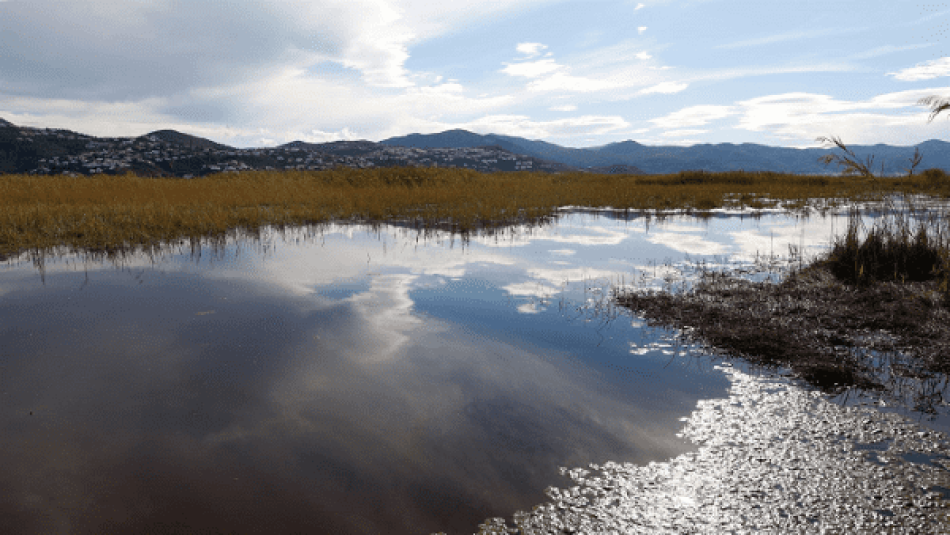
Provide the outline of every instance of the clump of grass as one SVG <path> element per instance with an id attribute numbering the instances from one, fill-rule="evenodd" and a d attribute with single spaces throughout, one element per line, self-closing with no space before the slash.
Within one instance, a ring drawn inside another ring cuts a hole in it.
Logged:
<path id="1" fill-rule="evenodd" d="M 923 171 L 920 175 L 920 177 L 926 187 L 938 188 L 950 184 L 950 175 L 949 175 L 941 169 L 935 168 L 931 168 Z"/>
<path id="2" fill-rule="evenodd" d="M 900 210 L 888 205 L 885 215 L 869 230 L 864 227 L 859 211 L 853 207 L 849 214 L 849 222 L 845 235 L 837 237 L 830 252 L 818 263 L 830 271 L 837 279 L 852 285 L 865 286 L 879 282 L 917 282 L 938 281 L 941 292 L 949 299 L 948 282 L 950 278 L 950 230 L 947 216 L 943 211 L 930 214 L 915 226 L 912 221 L 913 207 Z"/>

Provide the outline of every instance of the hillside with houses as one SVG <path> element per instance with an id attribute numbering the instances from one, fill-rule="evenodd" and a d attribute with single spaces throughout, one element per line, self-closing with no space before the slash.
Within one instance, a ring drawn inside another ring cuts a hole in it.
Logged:
<path id="1" fill-rule="evenodd" d="M 745 143 L 702 144 L 685 147 L 643 145 L 631 140 L 590 148 L 569 148 L 538 140 L 492 134 L 482 135 L 458 129 L 432 134 L 413 134 L 374 142 L 365 140 L 312 143 L 296 141 L 275 147 L 241 149 L 172 130 L 160 130 L 135 138 L 97 137 L 62 129 L 20 127 L 0 118 L 0 173 L 59 174 L 85 175 L 134 173 L 141 176 L 200 177 L 215 173 L 254 170 L 325 170 L 339 166 L 360 169 L 383 167 L 432 167 L 469 169 L 481 172 L 518 171 L 567 172 L 576 171 L 609 174 L 674 174 L 684 170 L 770 172 L 817 175 L 838 175 L 842 169 L 820 162 L 828 154 L 842 155 L 837 147 L 800 149 Z M 910 147 L 882 145 L 849 147 L 861 162 L 873 159 L 873 172 L 890 176 L 904 176 L 917 149 L 923 159 L 919 170 L 935 168 L 950 172 L 950 142 L 933 139 Z"/>
<path id="2" fill-rule="evenodd" d="M 144 176 L 159 176 L 194 178 L 222 172 L 237 172 L 249 170 L 325 170 L 340 166 L 360 169 L 403 166 L 461 168 L 484 172 L 507 171 L 529 171 L 560 172 L 577 170 L 570 166 L 529 156 L 516 154 L 497 146 L 446 148 L 419 148 L 390 146 L 368 141 L 342 141 L 319 144 L 312 144 L 298 141 L 271 148 L 238 149 L 172 130 L 161 130 L 135 138 L 97 137 L 66 130 L 17 126 L 0 118 L 0 173 L 20 173 L 44 175 L 82 175 L 135 173 Z"/>

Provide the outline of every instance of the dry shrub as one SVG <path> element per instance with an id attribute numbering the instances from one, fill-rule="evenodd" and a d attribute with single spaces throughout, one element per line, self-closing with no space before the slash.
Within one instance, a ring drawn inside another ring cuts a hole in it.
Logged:
<path id="1" fill-rule="evenodd" d="M 920 176 L 930 185 L 935 186 L 946 185 L 950 180 L 948 180 L 949 176 L 942 169 L 936 168 L 930 168 L 921 172 Z"/>

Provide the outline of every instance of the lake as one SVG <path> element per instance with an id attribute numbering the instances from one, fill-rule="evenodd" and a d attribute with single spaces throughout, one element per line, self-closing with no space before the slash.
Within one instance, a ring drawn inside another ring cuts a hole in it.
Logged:
<path id="1" fill-rule="evenodd" d="M 152 258 L 140 253 L 115 264 L 64 254 L 49 256 L 39 267 L 25 259 L 0 265 L 0 524 L 10 533 L 431 533 L 474 533 L 487 517 L 507 517 L 551 500 L 550 487 L 592 484 L 580 472 L 562 476 L 560 468 L 606 467 L 601 478 L 629 481 L 664 473 L 666 488 L 708 489 L 671 475 L 670 468 L 691 466 L 710 475 L 727 455 L 783 444 L 786 454 L 796 440 L 774 430 L 774 417 L 807 419 L 878 422 L 884 434 L 923 433 L 917 452 L 885 462 L 887 443 L 851 437 L 846 452 L 857 466 L 885 466 L 890 477 L 929 482 L 918 491 L 942 493 L 947 430 L 946 411 L 928 419 L 902 406 L 877 407 L 869 397 L 824 400 L 790 381 L 677 346 L 668 330 L 655 328 L 610 303 L 610 290 L 634 284 L 659 288 L 690 282 L 698 261 L 713 269 L 752 269 L 752 279 L 778 278 L 789 263 L 780 259 L 763 271 L 763 257 L 788 257 L 791 247 L 814 257 L 847 225 L 846 212 L 799 217 L 775 211 L 758 215 L 722 210 L 705 219 L 678 214 L 660 219 L 639 213 L 567 210 L 548 225 L 514 227 L 463 239 L 445 231 L 420 232 L 408 226 L 342 224 L 264 232 L 260 241 L 237 236 L 217 250 L 185 248 Z M 642 515 L 636 526 L 727 526 L 732 518 L 707 524 L 697 498 L 634 485 L 641 493 L 679 506 L 638 511 L 604 509 L 606 515 Z M 903 509 L 881 505 L 868 509 L 870 531 L 904 518 Z M 799 470 L 819 469 L 801 450 Z M 758 430 L 772 429 L 772 438 L 749 442 Z M 728 485 L 739 493 L 745 484 L 737 479 Z M 827 429 L 801 443 L 819 442 Z"/>

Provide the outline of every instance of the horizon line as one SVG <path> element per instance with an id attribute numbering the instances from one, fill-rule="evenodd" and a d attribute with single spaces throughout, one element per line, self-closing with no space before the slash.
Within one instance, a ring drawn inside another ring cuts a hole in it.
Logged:
<path id="1" fill-rule="evenodd" d="M 547 143 L 564 149 L 581 150 L 589 150 L 622 143 L 632 142 L 647 147 L 673 147 L 686 148 L 703 145 L 715 146 L 720 145 L 742 145 L 746 144 L 757 145 L 770 148 L 803 150 L 812 149 L 824 150 L 838 148 L 833 145 L 829 147 L 821 146 L 808 146 L 802 147 L 792 146 L 770 145 L 748 141 L 742 142 L 722 142 L 718 143 L 704 142 L 699 142 L 686 145 L 677 144 L 657 145 L 645 143 L 632 139 L 610 142 L 589 147 L 576 147 L 568 146 L 541 139 L 534 139 L 506 134 L 492 133 L 482 134 L 461 128 L 453 128 L 439 132 L 429 133 L 415 132 L 393 136 L 376 141 L 364 138 L 356 139 L 343 139 L 330 141 L 316 142 L 297 139 L 273 146 L 260 146 L 240 147 L 171 128 L 163 128 L 155 130 L 136 136 L 98 136 L 75 131 L 60 127 L 39 127 L 12 123 L 0 117 L 0 126 L 9 125 L 13 127 L 40 130 L 63 130 L 86 136 L 104 139 L 133 139 L 147 136 L 166 131 L 189 136 L 240 150 L 277 148 L 294 143 L 302 143 L 312 145 L 316 145 L 345 142 L 366 142 L 380 144 L 391 139 L 415 136 L 432 136 L 445 134 L 451 132 L 462 132 L 482 137 L 499 136 L 522 139 L 527 141 Z M 848 145 L 855 147 L 865 147 L 882 146 L 900 148 L 911 148 L 933 141 L 945 143 L 950 143 L 950 141 L 932 138 L 913 145 L 890 145 L 885 143 Z"/>

